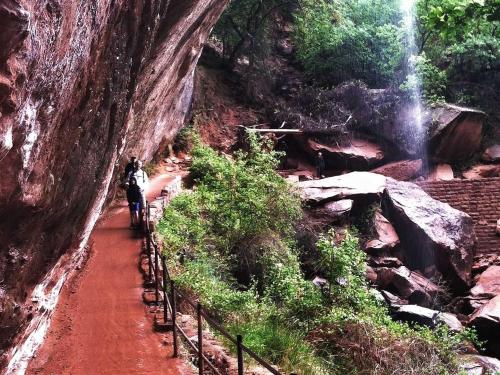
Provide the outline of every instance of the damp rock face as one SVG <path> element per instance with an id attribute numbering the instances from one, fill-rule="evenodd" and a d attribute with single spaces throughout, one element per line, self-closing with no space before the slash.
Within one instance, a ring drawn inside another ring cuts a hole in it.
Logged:
<path id="1" fill-rule="evenodd" d="M 21 326 L 25 315 L 23 304 L 32 287 L 62 254 L 79 246 L 88 235 L 102 207 L 114 188 L 114 176 L 118 176 L 120 165 L 132 154 L 148 161 L 161 145 L 171 140 L 183 122 L 189 109 L 193 87 L 193 72 L 205 40 L 228 0 L 100 0 L 92 0 L 81 2 L 57 0 L 5 0 L 0 3 L 0 158 L 3 168 L 0 190 L 0 286 L 3 296 L 0 300 L 0 351 L 11 343 L 12 337 Z"/>
<path id="2" fill-rule="evenodd" d="M 459 290 L 464 290 L 471 284 L 471 274 L 476 238 L 471 217 L 447 204 L 433 199 L 419 187 L 413 183 L 397 181 L 388 178 L 383 204 L 388 215 L 395 227 L 405 249 L 405 264 L 409 264 L 412 269 L 419 269 L 425 272 L 427 276 L 438 276 L 434 268 L 443 275 L 446 281 Z"/>

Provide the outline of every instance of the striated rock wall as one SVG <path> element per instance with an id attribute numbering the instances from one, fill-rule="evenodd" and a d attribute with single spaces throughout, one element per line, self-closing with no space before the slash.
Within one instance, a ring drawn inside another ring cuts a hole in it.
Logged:
<path id="1" fill-rule="evenodd" d="M 160 144 L 172 138 L 183 122 L 191 101 L 193 72 L 205 40 L 228 0 L 94 0 L 82 1 L 50 0 L 0 0 L 0 158 L 3 169 L 0 187 L 0 352 L 9 345 L 28 314 L 22 306 L 33 286 L 61 255 L 85 241 L 103 205 L 121 165 L 132 153 L 148 161 L 157 150 Z"/>

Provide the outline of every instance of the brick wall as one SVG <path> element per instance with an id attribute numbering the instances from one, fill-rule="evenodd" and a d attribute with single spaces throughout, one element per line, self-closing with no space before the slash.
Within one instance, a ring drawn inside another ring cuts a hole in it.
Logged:
<path id="1" fill-rule="evenodd" d="M 476 234 L 478 239 L 478 244 L 476 253 L 500 253 L 500 237 L 495 234 L 496 226 L 496 222 L 500 217 L 500 178 L 488 178 L 477 180 L 462 180 L 423 182 L 417 183 L 430 195 L 436 199 L 447 203 L 451 206 L 467 213 L 472 217 Z"/>

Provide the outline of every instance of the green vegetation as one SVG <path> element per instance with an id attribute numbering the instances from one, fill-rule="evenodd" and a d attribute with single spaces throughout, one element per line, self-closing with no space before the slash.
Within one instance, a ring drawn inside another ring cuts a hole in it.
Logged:
<path id="1" fill-rule="evenodd" d="M 237 152 L 233 158 L 220 154 L 196 141 L 193 150 L 194 158 L 191 171 L 196 183 L 194 189 L 175 198 L 166 210 L 159 227 L 176 284 L 195 296 L 234 334 L 242 334 L 246 345 L 258 354 L 281 367 L 284 371 L 302 374 L 415 374 L 456 373 L 454 351 L 465 336 L 450 333 L 444 326 L 433 332 L 426 328 L 413 328 L 391 320 L 386 309 L 371 293 L 365 280 L 365 253 L 360 249 L 355 232 L 323 234 L 317 244 L 319 258 L 314 260 L 317 273 L 327 280 L 326 286 L 318 287 L 304 277 L 293 237 L 295 224 L 301 217 L 300 201 L 292 187 L 274 171 L 280 155 L 270 150 L 267 144 L 250 135 L 248 152 Z M 179 254 L 183 254 L 183 262 L 178 262 Z"/>
<path id="2" fill-rule="evenodd" d="M 400 87 L 407 90 L 412 79 L 407 76 L 404 32 L 402 23 L 401 0 L 291 0 L 287 1 L 271 0 L 232 0 L 214 30 L 214 36 L 222 43 L 223 57 L 233 67 L 240 56 L 247 56 L 251 66 L 256 59 L 267 55 L 274 40 L 272 25 L 276 19 L 293 20 L 293 40 L 297 59 L 313 82 L 325 88 L 352 80 L 360 80 L 372 88 Z M 500 84 L 500 0 L 416 0 L 416 41 L 418 52 L 416 59 L 417 71 L 422 82 L 422 96 L 429 104 L 445 101 L 481 108 L 491 115 L 490 123 L 500 122 L 500 112 L 497 104 L 500 100 L 497 88 Z"/>
<path id="3" fill-rule="evenodd" d="M 399 1 L 395 0 L 386 1 L 382 0 L 358 0 L 354 1 L 344 0 L 337 1 L 315 0 L 301 0 L 301 6 L 295 13 L 295 41 L 298 57 L 307 72 L 317 81 L 325 85 L 337 84 L 347 80 L 359 79 L 375 87 L 385 87 L 393 80 L 400 65 L 403 57 L 402 34 L 398 25 L 401 17 L 398 8 Z"/>
<path id="4" fill-rule="evenodd" d="M 243 51 L 248 55 L 250 64 L 253 64 L 255 55 L 262 55 L 268 49 L 267 38 L 268 24 L 275 10 L 297 3 L 297 0 L 282 1 L 284 0 L 232 0 L 229 4 L 216 26 L 214 30 L 214 34 L 222 43 L 222 57 L 230 66 L 234 66 L 237 59 L 241 55 Z"/>
<path id="5" fill-rule="evenodd" d="M 423 82 L 424 94 L 428 100 L 445 99 L 450 102 L 477 107 L 489 113 L 489 125 L 497 123 L 500 119 L 500 111 L 497 104 L 500 100 L 498 89 L 500 85 L 500 0 L 420 0 L 417 5 L 420 35 L 421 56 L 425 58 L 427 67 L 423 75 Z M 436 81 L 439 87 L 436 93 Z M 490 127 L 489 131 L 494 130 Z"/>

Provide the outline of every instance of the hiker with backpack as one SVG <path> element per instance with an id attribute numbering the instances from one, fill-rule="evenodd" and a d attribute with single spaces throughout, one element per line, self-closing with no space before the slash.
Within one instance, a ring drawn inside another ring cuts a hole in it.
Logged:
<path id="1" fill-rule="evenodd" d="M 135 183 L 140 193 L 139 219 L 141 223 L 143 218 L 142 213 L 146 205 L 145 191 L 149 183 L 149 179 L 147 174 L 142 168 L 142 163 L 139 159 L 134 162 L 134 167 L 132 171 L 130 171 L 127 177 L 127 194 L 131 184 L 131 180 L 135 178 Z"/>
<path id="2" fill-rule="evenodd" d="M 135 177 L 131 177 L 128 182 L 129 182 L 127 190 L 127 199 L 129 206 L 131 221 L 130 228 L 137 229 L 140 225 L 141 220 L 140 219 L 140 214 L 142 210 L 142 197 L 143 195 Z"/>

